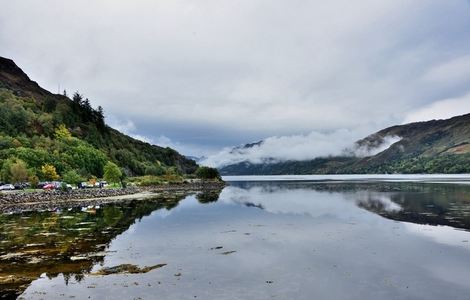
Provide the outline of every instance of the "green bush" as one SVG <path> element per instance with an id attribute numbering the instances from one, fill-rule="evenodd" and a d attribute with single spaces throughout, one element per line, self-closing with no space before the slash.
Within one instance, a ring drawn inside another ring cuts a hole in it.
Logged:
<path id="1" fill-rule="evenodd" d="M 219 180 L 222 178 L 221 177 L 217 169 L 215 168 L 208 167 L 202 166 L 197 169 L 195 174 L 197 178 L 202 179 Z"/>
<path id="2" fill-rule="evenodd" d="M 151 186 L 160 185 L 164 183 L 164 182 L 163 178 L 155 176 L 142 176 L 144 177 L 139 177 L 137 181 L 137 184 L 141 186 Z"/>

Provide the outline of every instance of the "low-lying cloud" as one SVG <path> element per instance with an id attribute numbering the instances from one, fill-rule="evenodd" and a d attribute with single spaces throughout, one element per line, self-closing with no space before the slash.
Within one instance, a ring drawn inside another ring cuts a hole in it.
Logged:
<path id="1" fill-rule="evenodd" d="M 400 141 L 401 137 L 394 135 L 386 136 L 378 140 L 373 144 L 368 144 L 360 145 L 355 143 L 351 149 L 347 149 L 346 152 L 349 152 L 352 156 L 363 157 L 372 156 L 377 154 L 387 149 L 395 143 Z"/>
<path id="2" fill-rule="evenodd" d="M 240 146 L 235 148 L 225 148 L 221 151 L 203 160 L 200 164 L 216 167 L 221 167 L 232 164 L 247 162 L 254 164 L 265 163 L 273 163 L 292 160 L 300 161 L 313 159 L 319 157 L 324 157 L 341 155 L 356 156 L 361 157 L 374 155 L 388 148 L 401 139 L 396 136 L 387 136 L 382 139 L 375 146 L 367 145 L 360 146 L 354 143 L 362 136 L 359 132 L 353 132 L 349 130 L 342 129 L 329 133 L 322 133 L 313 131 L 307 134 L 303 134 L 287 136 L 276 136 L 270 137 L 258 143 L 254 143 L 249 147 Z"/>

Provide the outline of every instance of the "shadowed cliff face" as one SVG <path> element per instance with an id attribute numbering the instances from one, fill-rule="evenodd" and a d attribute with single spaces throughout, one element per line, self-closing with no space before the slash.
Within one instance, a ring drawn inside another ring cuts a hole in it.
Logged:
<path id="1" fill-rule="evenodd" d="M 51 279 L 62 273 L 67 282 L 70 278 L 80 281 L 84 274 L 89 273 L 94 265 L 103 261 L 105 255 L 110 242 L 118 235 L 127 230 L 132 224 L 156 210 L 165 208 L 170 209 L 176 206 L 185 196 L 177 196 L 134 201 L 124 203 L 107 205 L 99 208 L 66 210 L 51 212 L 32 212 L 20 214 L 0 215 L 0 299 L 16 298 L 29 284 L 43 274 Z"/>

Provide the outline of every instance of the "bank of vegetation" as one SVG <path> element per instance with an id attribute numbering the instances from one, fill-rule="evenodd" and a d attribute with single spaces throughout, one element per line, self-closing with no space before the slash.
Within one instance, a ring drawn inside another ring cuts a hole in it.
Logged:
<path id="1" fill-rule="evenodd" d="M 73 184 L 88 180 L 95 181 L 102 178 L 121 183 L 127 178 L 136 176 L 173 177 L 183 177 L 195 175 L 199 165 L 172 149 L 160 147 L 134 139 L 108 126 L 105 121 L 104 110 L 101 106 L 94 108 L 90 101 L 77 91 L 70 98 L 65 91 L 61 94 L 53 94 L 43 89 L 29 78 L 13 61 L 0 57 L 0 181 L 12 183 L 21 182 L 29 182 L 34 185 L 41 181 L 51 181 L 62 180 Z"/>

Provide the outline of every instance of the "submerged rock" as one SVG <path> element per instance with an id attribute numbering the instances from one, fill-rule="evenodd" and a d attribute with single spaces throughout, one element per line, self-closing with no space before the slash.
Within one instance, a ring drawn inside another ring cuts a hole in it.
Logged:
<path id="1" fill-rule="evenodd" d="M 121 265 L 110 267 L 106 267 L 99 270 L 96 272 L 90 274 L 93 275 L 101 275 L 122 274 L 133 274 L 146 273 L 152 270 L 166 266 L 166 264 L 159 264 L 151 266 L 146 266 L 142 268 L 132 264 L 121 264 Z"/>
<path id="2" fill-rule="evenodd" d="M 227 255 L 237 252 L 235 251 L 228 251 L 220 253 L 222 255 Z"/>

